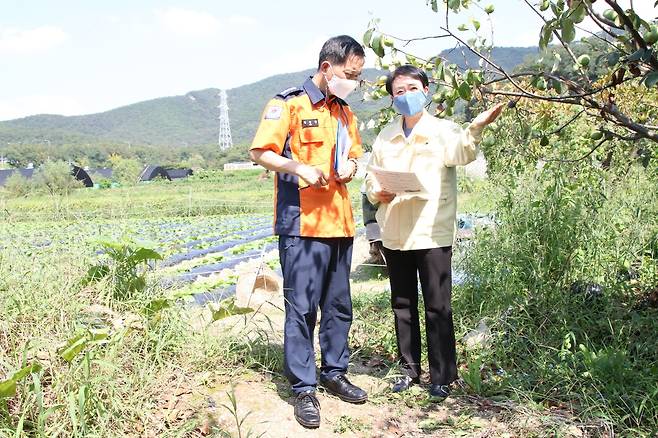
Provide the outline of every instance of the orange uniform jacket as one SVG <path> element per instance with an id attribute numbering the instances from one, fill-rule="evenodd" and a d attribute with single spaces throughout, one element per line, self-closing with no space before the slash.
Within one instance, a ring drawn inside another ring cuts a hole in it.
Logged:
<path id="1" fill-rule="evenodd" d="M 358 158 L 363 154 L 355 116 L 346 102 L 333 96 L 325 100 L 324 93 L 308 78 L 301 88 L 291 88 L 275 96 L 266 106 L 251 148 L 270 150 L 287 158 L 321 169 L 325 174 L 330 176 L 328 185 L 321 188 L 310 187 L 295 175 L 277 173 L 275 181 L 275 213 L 274 234 L 297 236 L 325 238 L 354 236 L 355 231 L 353 215 L 347 186 L 334 181 L 335 150 L 339 120 L 347 129 L 351 145 L 348 158 Z"/>

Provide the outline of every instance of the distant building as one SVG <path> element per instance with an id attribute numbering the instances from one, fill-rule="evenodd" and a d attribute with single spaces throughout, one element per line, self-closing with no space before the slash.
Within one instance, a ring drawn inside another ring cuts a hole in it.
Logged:
<path id="1" fill-rule="evenodd" d="M 36 171 L 37 170 L 32 167 L 28 168 L 18 169 L 4 169 L 0 170 L 0 186 L 4 186 L 7 180 L 11 175 L 15 174 L 19 174 L 23 177 L 27 179 L 31 179 Z M 93 183 L 88 173 L 83 169 L 77 166 L 73 165 L 71 167 L 71 175 L 76 179 L 81 182 L 87 187 L 92 187 Z"/>
<path id="2" fill-rule="evenodd" d="M 156 165 L 147 165 L 139 176 L 139 181 L 150 181 L 159 177 L 164 179 L 171 180 L 185 178 L 192 175 L 193 171 L 188 168 L 166 168 Z"/>
<path id="3" fill-rule="evenodd" d="M 252 162 L 232 162 L 224 164 L 223 169 L 224 171 L 243 170 L 248 170 L 257 169 L 264 170 L 263 167 Z"/>

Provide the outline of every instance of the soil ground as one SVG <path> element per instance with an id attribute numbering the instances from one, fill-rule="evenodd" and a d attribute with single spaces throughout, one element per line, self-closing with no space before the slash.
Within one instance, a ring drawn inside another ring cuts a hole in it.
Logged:
<path id="1" fill-rule="evenodd" d="M 309 430 L 296 423 L 293 413 L 294 398 L 284 377 L 279 374 L 269 374 L 247 370 L 236 376 L 215 378 L 211 369 L 208 374 L 212 383 L 210 387 L 198 386 L 188 394 L 203 405 L 197 413 L 205 419 L 197 434 L 216 436 L 214 432 L 221 431 L 219 436 L 308 437 L 444 437 L 532 437 L 551 436 L 574 437 L 589 436 L 587 427 L 574 420 L 567 410 L 558 408 L 549 409 L 501 400 L 494 400 L 468 395 L 466 391 L 458 387 L 449 398 L 440 403 L 429 402 L 427 395 L 427 376 L 424 382 L 401 395 L 390 393 L 391 378 L 388 370 L 375 360 L 351 363 L 348 375 L 352 382 L 369 392 L 369 401 L 358 405 L 349 404 L 319 390 L 317 395 L 321 405 L 322 424 L 319 429 Z M 269 348 L 282 351 L 283 296 L 276 295 L 249 317 L 231 317 L 212 325 L 214 330 L 244 330 L 245 322 L 261 335 L 265 332 L 270 342 Z M 372 267 L 362 266 L 368 255 L 368 242 L 362 237 L 356 239 L 353 257 L 352 290 L 353 296 L 375 289 L 388 290 L 388 278 L 384 275 L 372 276 Z M 237 410 L 235 414 L 231 412 L 230 393 L 235 397 Z M 256 267 L 247 265 L 235 269 L 248 271 Z M 316 357 L 320 356 L 316 340 Z"/>

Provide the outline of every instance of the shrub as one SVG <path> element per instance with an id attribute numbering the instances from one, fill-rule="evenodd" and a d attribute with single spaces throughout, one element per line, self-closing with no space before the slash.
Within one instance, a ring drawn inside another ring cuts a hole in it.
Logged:
<path id="1" fill-rule="evenodd" d="M 33 185 L 31 181 L 23 176 L 19 173 L 14 173 L 9 176 L 5 182 L 4 189 L 10 197 L 22 197 L 27 195 L 31 193 L 33 189 Z"/>
<path id="2" fill-rule="evenodd" d="M 117 157 L 112 160 L 113 178 L 118 182 L 124 185 L 129 185 L 136 184 L 141 173 L 144 167 L 137 159 L 129 159 Z"/>
<path id="3" fill-rule="evenodd" d="M 474 327 L 481 318 L 491 321 L 495 350 L 481 353 L 493 371 L 504 370 L 504 377 L 485 381 L 484 392 L 505 392 L 512 396 L 524 393 L 541 402 L 564 403 L 577 406 L 585 418 L 604 418 L 621 430 L 643 434 L 658 427 L 658 339 L 647 335 L 655 326 L 656 308 L 642 303 L 642 297 L 658 287 L 658 270 L 650 248 L 658 225 L 658 193 L 652 189 L 658 182 L 638 165 L 622 176 L 591 167 L 557 165 L 529 171 L 515 178 L 507 176 L 505 183 L 490 185 L 501 190 L 497 212 L 497 226 L 478 234 L 476 244 L 466 263 L 471 281 L 455 295 L 455 314 L 466 319 L 467 326 Z"/>
<path id="4" fill-rule="evenodd" d="M 35 189 L 39 191 L 45 192 L 51 195 L 67 195 L 75 189 L 83 186 L 82 182 L 75 179 L 71 173 L 71 166 L 67 163 L 63 161 L 49 161 L 44 164 L 34 173 L 33 182 Z"/>

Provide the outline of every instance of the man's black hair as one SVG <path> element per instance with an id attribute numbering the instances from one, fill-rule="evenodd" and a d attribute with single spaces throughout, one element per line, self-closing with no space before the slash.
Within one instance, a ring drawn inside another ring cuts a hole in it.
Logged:
<path id="1" fill-rule="evenodd" d="M 421 69 L 412 65 L 407 64 L 397 67 L 388 77 L 386 83 L 386 89 L 389 95 L 393 96 L 392 84 L 395 79 L 400 76 L 406 76 L 418 80 L 422 83 L 423 87 L 429 87 L 429 82 L 428 77 L 424 70 Z"/>
<path id="2" fill-rule="evenodd" d="M 365 57 L 365 53 L 363 47 L 356 40 L 349 36 L 345 35 L 339 35 L 341 36 L 332 37 L 324 43 L 320 52 L 318 66 L 318 71 L 324 61 L 327 61 L 333 65 L 344 65 L 347 60 L 352 56 Z"/>

